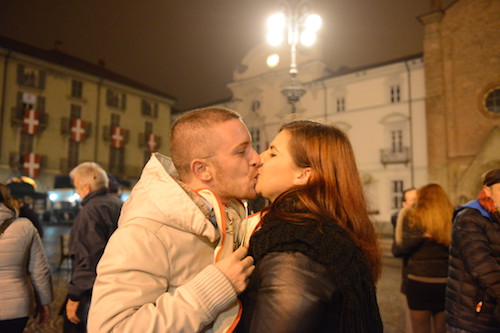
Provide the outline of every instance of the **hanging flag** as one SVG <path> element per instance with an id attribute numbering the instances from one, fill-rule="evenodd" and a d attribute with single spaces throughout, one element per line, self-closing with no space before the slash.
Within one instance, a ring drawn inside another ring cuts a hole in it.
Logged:
<path id="1" fill-rule="evenodd" d="M 113 148 L 122 148 L 124 145 L 124 129 L 119 127 L 114 127 L 112 128 L 111 139 L 111 144 Z"/>
<path id="2" fill-rule="evenodd" d="M 157 139 L 155 135 L 151 133 L 147 135 L 147 143 L 150 152 L 154 152 L 156 149 L 157 143 Z"/>
<path id="3" fill-rule="evenodd" d="M 25 175 L 32 178 L 37 178 L 40 168 L 40 160 L 41 156 L 39 154 L 31 153 L 25 153 L 24 156 L 23 170 Z"/>
<path id="4" fill-rule="evenodd" d="M 33 94 L 27 93 L 23 93 L 22 96 L 22 101 L 27 105 L 31 105 L 33 108 L 36 104 L 37 99 L 36 96 Z"/>
<path id="5" fill-rule="evenodd" d="M 31 109 L 26 109 L 28 110 L 24 110 L 23 127 L 23 131 L 24 133 L 33 135 L 37 134 L 38 129 L 39 125 L 39 112 L 36 111 Z"/>
<path id="6" fill-rule="evenodd" d="M 81 142 L 84 140 L 85 134 L 85 123 L 82 119 L 78 118 L 72 118 L 71 121 L 71 140 L 75 142 Z"/>

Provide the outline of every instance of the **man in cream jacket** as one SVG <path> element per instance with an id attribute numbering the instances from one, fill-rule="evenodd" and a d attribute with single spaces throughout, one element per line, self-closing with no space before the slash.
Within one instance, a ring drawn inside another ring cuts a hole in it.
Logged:
<path id="1" fill-rule="evenodd" d="M 97 278 L 94 286 L 88 324 L 88 332 L 231 332 L 237 324 L 241 310 L 236 296 L 243 291 L 254 268 L 252 258 L 247 256 L 246 247 L 240 247 L 243 222 L 247 210 L 240 200 L 256 198 L 255 186 L 260 158 L 252 147 L 250 134 L 237 113 L 226 109 L 211 108 L 192 111 L 183 115 L 174 123 L 171 133 L 171 160 L 157 153 L 152 155 L 135 187 L 123 207 L 118 228 L 110 239 L 97 269 Z"/>

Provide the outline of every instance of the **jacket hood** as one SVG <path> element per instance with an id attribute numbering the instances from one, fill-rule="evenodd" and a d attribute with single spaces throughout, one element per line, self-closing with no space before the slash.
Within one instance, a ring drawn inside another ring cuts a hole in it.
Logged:
<path id="1" fill-rule="evenodd" d="M 0 203 L 0 225 L 4 223 L 7 220 L 11 218 L 16 216 L 16 214 L 9 209 L 2 203 Z"/>
<path id="2" fill-rule="evenodd" d="M 481 205 L 478 200 L 472 200 L 470 201 L 461 207 L 458 207 L 458 208 L 454 215 L 464 208 L 471 208 L 476 210 L 480 212 L 482 216 L 483 216 L 490 220 L 491 221 L 493 220 L 489 212 L 482 206 Z"/>
<path id="3" fill-rule="evenodd" d="M 177 173 L 170 158 L 157 153 L 154 153 L 144 168 L 139 181 L 134 187 L 129 198 L 124 203 L 119 221 L 119 227 L 133 222 L 140 224 L 140 221 L 145 219 L 202 236 L 206 237 L 213 242 L 220 238 L 219 233 L 207 217 L 208 217 L 192 199 L 192 198 L 173 177 L 177 177 Z"/>

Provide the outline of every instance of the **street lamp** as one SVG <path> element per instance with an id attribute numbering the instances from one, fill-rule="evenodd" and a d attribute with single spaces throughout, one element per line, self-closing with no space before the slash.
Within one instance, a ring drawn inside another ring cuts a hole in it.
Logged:
<path id="1" fill-rule="evenodd" d="M 291 51 L 291 61 L 289 73 L 291 78 L 290 85 L 280 92 L 286 97 L 288 102 L 292 107 L 292 113 L 296 113 L 295 105 L 306 92 L 301 83 L 297 79 L 298 72 L 296 59 L 297 45 L 301 44 L 308 47 L 313 45 L 316 40 L 316 35 L 322 23 L 321 17 L 310 10 L 310 1 L 305 0 L 301 0 L 294 6 L 290 5 L 287 1 L 281 1 L 282 11 L 274 14 L 269 17 L 267 21 L 267 40 L 270 45 L 277 46 L 283 42 L 286 34 L 288 44 Z"/>

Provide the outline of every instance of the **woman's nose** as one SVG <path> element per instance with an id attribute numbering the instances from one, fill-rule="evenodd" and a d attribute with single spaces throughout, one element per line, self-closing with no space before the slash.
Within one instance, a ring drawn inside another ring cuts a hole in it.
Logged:
<path id="1" fill-rule="evenodd" d="M 266 151 L 265 151 L 261 153 L 260 156 L 261 166 L 262 164 L 266 159 Z"/>

